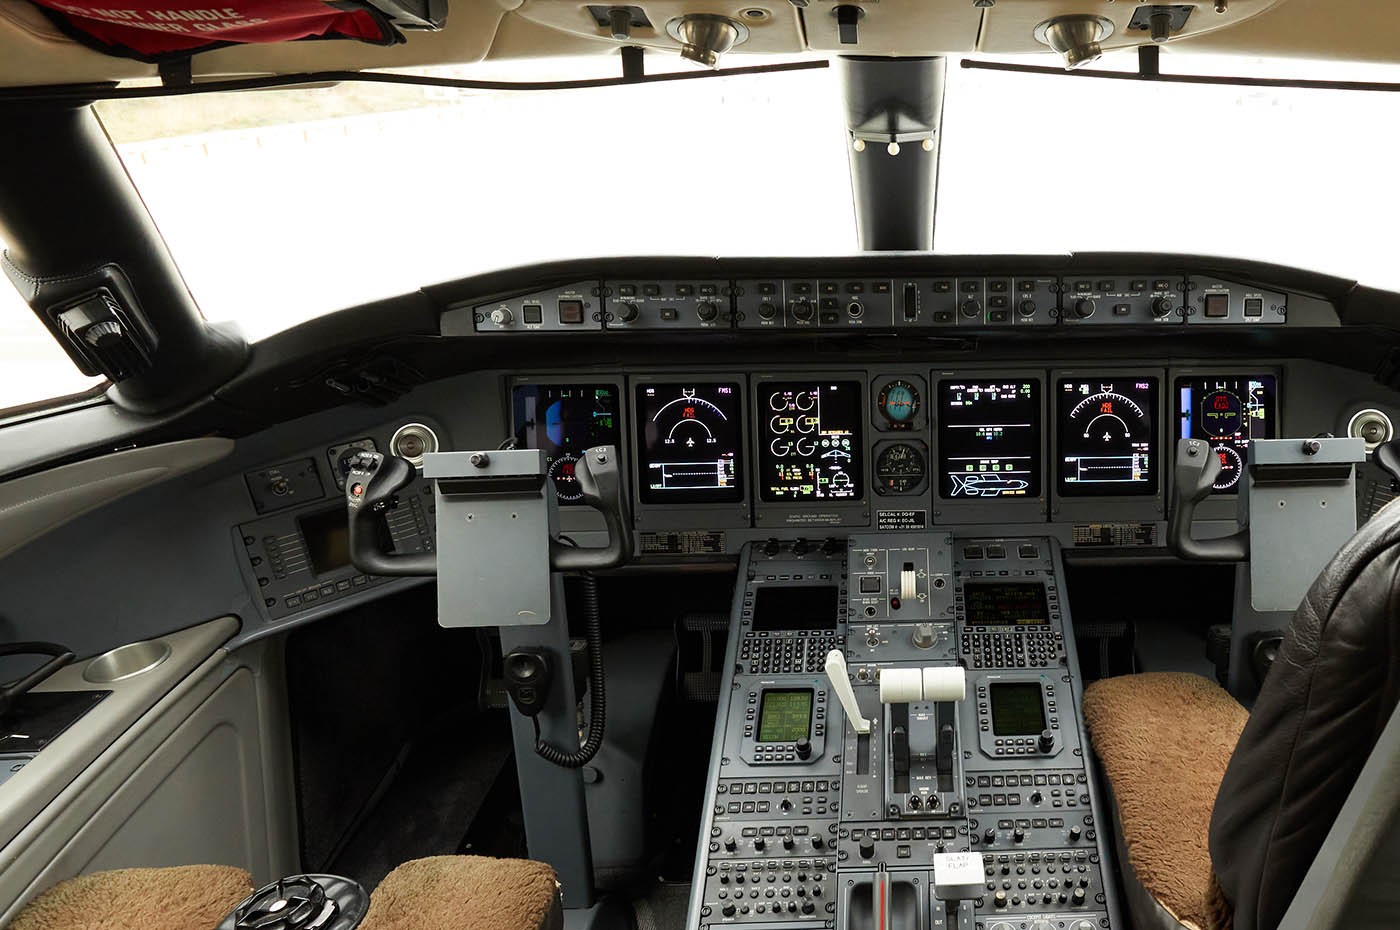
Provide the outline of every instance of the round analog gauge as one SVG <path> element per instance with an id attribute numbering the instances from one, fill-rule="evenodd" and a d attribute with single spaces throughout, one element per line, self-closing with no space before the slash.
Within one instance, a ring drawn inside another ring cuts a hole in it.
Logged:
<path id="1" fill-rule="evenodd" d="M 921 398 L 918 390 L 912 383 L 902 380 L 889 381 L 882 387 L 877 397 L 877 407 L 891 427 L 902 429 L 912 428 L 913 422 L 921 407 Z"/>
<path id="2" fill-rule="evenodd" d="M 875 467 L 876 479 L 882 492 L 898 494 L 910 492 L 922 484 L 926 476 L 926 462 L 923 452 L 916 446 L 906 443 L 896 443 L 886 447 L 876 456 Z"/>
<path id="3" fill-rule="evenodd" d="M 1135 402 L 1122 394 L 1110 391 L 1103 391 L 1082 399 L 1070 412 L 1069 418 L 1085 440 L 1100 453 L 1128 453 L 1135 442 L 1142 442 L 1149 436 L 1150 430 L 1146 412 Z"/>
<path id="4" fill-rule="evenodd" d="M 1238 395 L 1226 390 L 1216 390 L 1206 395 L 1202 401 L 1201 422 L 1208 436 L 1216 439 L 1237 436 L 1243 428 L 1244 407 Z"/>
<path id="5" fill-rule="evenodd" d="M 548 468 L 548 476 L 553 481 L 559 501 L 574 502 L 582 499 L 583 493 L 576 475 L 577 457 L 567 452 L 552 460 Z"/>
<path id="6" fill-rule="evenodd" d="M 1240 453 L 1233 446 L 1226 444 L 1218 444 L 1213 449 L 1214 453 L 1219 457 L 1222 467 L 1221 473 L 1212 486 L 1214 490 L 1221 491 L 1235 487 L 1239 482 L 1243 472 L 1243 463 Z"/>

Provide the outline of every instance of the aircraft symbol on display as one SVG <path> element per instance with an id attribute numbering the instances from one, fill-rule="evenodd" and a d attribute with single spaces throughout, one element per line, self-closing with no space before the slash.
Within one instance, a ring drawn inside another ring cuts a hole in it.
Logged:
<path id="1" fill-rule="evenodd" d="M 993 497 L 1013 492 L 1024 491 L 1030 486 L 1026 479 L 996 474 L 976 473 L 967 475 L 954 474 L 950 475 L 953 484 L 952 493 L 958 495 Z"/>

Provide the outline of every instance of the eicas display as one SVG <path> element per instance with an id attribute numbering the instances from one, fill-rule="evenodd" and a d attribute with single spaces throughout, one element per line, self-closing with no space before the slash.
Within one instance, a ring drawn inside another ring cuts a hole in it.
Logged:
<path id="1" fill-rule="evenodd" d="M 942 381 L 939 385 L 938 419 L 940 494 L 942 499 L 1037 498 L 1041 495 L 1041 405 L 1039 395 L 1040 381 L 1031 379 L 975 381 Z"/>
<path id="2" fill-rule="evenodd" d="M 675 383 L 642 383 L 636 387 L 637 411 L 639 489 L 643 503 L 714 503 L 737 502 L 743 499 L 741 392 L 737 383 Z"/>
<path id="3" fill-rule="evenodd" d="M 1179 438 L 1193 438 L 1210 442 L 1222 465 L 1221 474 L 1213 486 L 1215 493 L 1232 493 L 1237 490 L 1247 459 L 1247 450 L 1253 439 L 1274 439 L 1276 415 L 1276 378 L 1272 375 L 1248 376 L 1182 376 L 1175 380 L 1176 412 L 1179 424 Z"/>
<path id="4" fill-rule="evenodd" d="M 575 474 L 576 463 L 586 449 L 600 445 L 621 446 L 617 409 L 617 389 L 611 385 L 595 384 L 532 384 L 515 386 L 513 394 L 514 435 L 519 448 L 544 451 L 547 472 L 561 504 L 577 504 L 582 502 L 582 493 Z"/>
<path id="5" fill-rule="evenodd" d="M 857 382 L 803 382 L 799 383 L 766 383 L 760 387 L 760 497 L 765 502 L 860 500 L 864 496 L 861 385 Z"/>
<path id="6" fill-rule="evenodd" d="M 1057 389 L 1057 491 L 1064 496 L 1149 496 L 1158 492 L 1158 436 L 1155 418 L 1159 387 L 1156 377 L 1122 375 L 1060 380 Z"/>

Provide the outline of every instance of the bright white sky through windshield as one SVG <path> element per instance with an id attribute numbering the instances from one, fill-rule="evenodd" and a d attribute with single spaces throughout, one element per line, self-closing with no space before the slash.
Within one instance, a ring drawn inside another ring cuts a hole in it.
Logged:
<path id="1" fill-rule="evenodd" d="M 313 90 L 112 102 L 98 108 L 203 312 L 212 320 L 236 320 L 253 340 L 335 310 L 481 271 L 560 258 L 626 254 L 825 255 L 856 251 L 839 85 L 829 70 L 567 92 L 485 93 L 359 85 Z M 1400 291 L 1400 263 L 1393 261 L 1389 221 L 1400 209 L 1392 161 L 1400 146 L 1400 94 L 1172 85 L 965 70 L 949 62 L 936 245 L 939 252 L 1000 253 L 1094 250 L 1171 251 L 1258 258 L 1355 278 Z M 90 385 L 47 339 L 7 287 L 0 291 L 0 408 Z M 1163 69 L 1397 81 L 1400 69 L 1165 55 Z M 459 70 L 462 76 L 538 79 L 615 73 L 615 60 L 522 62 Z M 1131 67 L 1131 55 L 1105 58 L 1105 67 Z M 888 158 L 874 145 L 861 157 Z M 652 68 L 679 66 L 650 58 Z"/>

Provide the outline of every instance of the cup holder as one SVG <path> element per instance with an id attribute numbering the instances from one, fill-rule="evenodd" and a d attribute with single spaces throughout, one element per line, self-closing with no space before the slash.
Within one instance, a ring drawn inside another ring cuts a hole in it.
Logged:
<path id="1" fill-rule="evenodd" d="M 150 640 L 121 646 L 91 659 L 84 668 L 83 679 L 95 684 L 110 684 L 148 672 L 163 663 L 171 654 L 171 647 L 164 640 Z"/>

